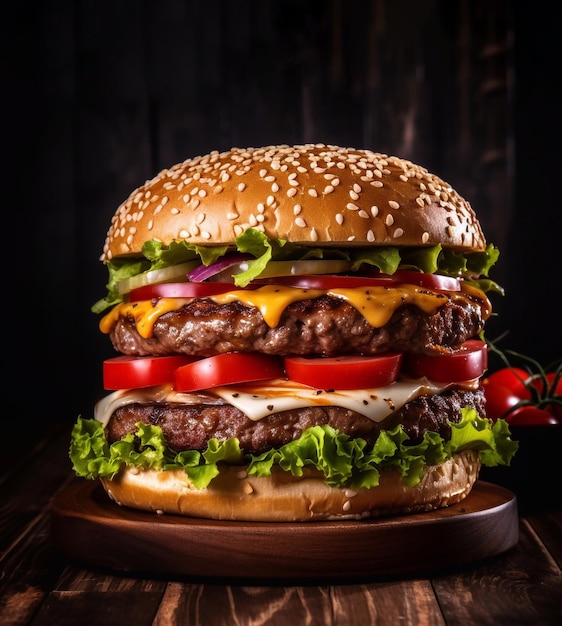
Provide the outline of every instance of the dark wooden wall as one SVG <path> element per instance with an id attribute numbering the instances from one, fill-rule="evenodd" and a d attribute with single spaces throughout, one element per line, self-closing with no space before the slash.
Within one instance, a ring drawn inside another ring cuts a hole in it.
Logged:
<path id="1" fill-rule="evenodd" d="M 68 0 L 48 3 L 9 3 L 2 20 L 3 98 L 5 133 L 4 170 L 9 202 L 3 210 L 16 213 L 16 231 L 8 226 L 9 252 L 3 262 L 10 283 L 16 266 L 15 288 L 4 326 L 11 355 L 34 364 L 34 372 L 13 367 L 11 385 L 41 403 L 23 401 L 26 416 L 45 413 L 72 420 L 77 413 L 88 414 L 101 389 L 101 360 L 113 353 L 88 307 L 103 294 L 106 274 L 98 259 L 111 215 L 131 190 L 165 166 L 214 149 L 275 143 L 321 142 L 368 148 L 409 158 L 423 164 L 453 184 L 475 206 L 488 237 L 504 252 L 495 275 L 509 294 L 495 305 L 500 315 L 490 326 L 489 338 L 510 331 L 502 346 L 522 350 L 544 361 L 561 356 L 560 312 L 551 299 L 559 285 L 560 260 L 553 250 L 562 240 L 553 224 L 560 226 L 561 196 L 540 191 L 559 174 L 556 161 L 560 133 L 559 102 L 552 97 L 560 86 L 558 43 L 552 23 L 536 3 L 524 12 L 509 0 L 163 0 Z"/>

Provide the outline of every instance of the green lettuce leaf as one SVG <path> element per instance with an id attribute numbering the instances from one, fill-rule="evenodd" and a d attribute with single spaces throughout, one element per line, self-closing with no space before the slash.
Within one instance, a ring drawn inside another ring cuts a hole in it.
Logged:
<path id="1" fill-rule="evenodd" d="M 263 233 L 253 228 L 249 228 L 235 240 L 236 251 L 249 254 L 256 258 L 248 260 L 248 269 L 234 276 L 235 285 L 242 288 L 261 275 L 270 261 L 317 259 L 349 259 L 352 263 L 352 271 L 359 271 L 362 265 L 376 266 L 383 273 L 392 274 L 400 268 L 464 278 L 470 283 L 484 291 L 495 291 L 503 294 L 503 289 L 496 283 L 487 278 L 490 269 L 499 258 L 499 251 L 490 243 L 485 252 L 463 254 L 445 250 L 440 246 L 399 248 L 394 246 L 359 248 L 354 251 L 334 248 L 311 247 L 290 243 L 284 240 L 271 240 Z M 197 246 L 184 242 L 173 242 L 167 247 L 157 240 L 149 240 L 142 247 L 142 257 L 128 257 L 109 261 L 106 265 L 109 273 L 106 296 L 92 306 L 93 313 L 100 313 L 123 300 L 117 289 L 118 282 L 138 274 L 198 259 L 205 265 L 210 265 L 232 250 L 227 246 Z"/>
<path id="2" fill-rule="evenodd" d="M 398 468 L 407 486 L 414 486 L 422 479 L 424 465 L 442 463 L 457 452 L 467 449 L 475 449 L 484 465 L 509 465 L 518 447 L 518 443 L 511 440 L 507 423 L 502 420 L 494 421 L 480 417 L 474 409 L 462 409 L 462 420 L 457 424 L 451 423 L 452 437 L 446 442 L 435 432 L 426 432 L 422 441 L 414 445 L 410 444 L 401 426 L 389 431 L 382 431 L 371 449 L 362 438 L 353 439 L 327 425 L 310 427 L 296 440 L 259 455 L 243 455 L 237 438 L 222 442 L 212 438 L 203 454 L 196 451 L 176 453 L 166 447 L 160 427 L 138 423 L 136 435 L 127 435 L 122 440 L 109 445 L 105 439 L 103 426 L 98 421 L 79 418 L 72 431 L 69 454 L 76 474 L 89 479 L 104 477 L 113 478 L 123 466 L 157 469 L 183 469 L 198 489 L 205 488 L 218 474 L 221 463 L 248 465 L 248 474 L 256 476 L 269 476 L 275 466 L 295 476 L 302 476 L 305 467 L 311 467 L 322 473 L 327 485 L 371 488 L 378 486 L 381 470 L 388 467 Z"/>

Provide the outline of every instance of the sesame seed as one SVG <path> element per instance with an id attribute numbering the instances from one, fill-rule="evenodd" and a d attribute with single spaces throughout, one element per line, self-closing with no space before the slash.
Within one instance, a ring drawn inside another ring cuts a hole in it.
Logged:
<path id="1" fill-rule="evenodd" d="M 318 197 L 318 192 L 313 188 L 312 188 L 308 190 L 308 194 L 313 197 Z"/>
<path id="2" fill-rule="evenodd" d="M 176 215 L 180 213 L 180 210 L 178 208 L 174 207 L 173 207 L 170 211 L 171 214 Z"/>
<path id="3" fill-rule="evenodd" d="M 265 176 L 264 180 L 267 182 L 274 182 L 276 180 L 275 176 L 271 175 L 267 176 Z"/>
<path id="4" fill-rule="evenodd" d="M 377 206 L 372 206 L 371 209 L 371 214 L 373 217 L 377 217 L 379 210 Z"/>
<path id="5" fill-rule="evenodd" d="M 294 215 L 298 215 L 301 211 L 302 210 L 302 206 L 300 204 L 296 204 L 295 206 L 294 204 L 293 211 Z"/>
<path id="6" fill-rule="evenodd" d="M 422 238 L 421 239 L 423 244 L 425 244 L 428 242 L 429 238 L 429 234 L 427 231 L 422 234 Z"/>
<path id="7" fill-rule="evenodd" d="M 227 215 L 227 219 L 232 220 L 236 219 L 240 216 L 236 213 L 232 212 L 228 212 Z"/>
<path id="8" fill-rule="evenodd" d="M 271 191 L 275 193 L 279 191 L 279 185 L 277 183 L 273 183 L 271 187 Z"/>
<path id="9" fill-rule="evenodd" d="M 359 199 L 359 194 L 354 191 L 355 190 L 350 190 L 349 194 L 352 200 L 356 200 L 355 201 Z"/>
<path id="10" fill-rule="evenodd" d="M 312 241 L 316 241 L 318 240 L 318 236 L 317 232 L 315 228 L 312 228 L 310 232 L 310 238 Z"/>
<path id="11" fill-rule="evenodd" d="M 331 185 L 326 185 L 323 192 L 325 194 L 329 194 L 333 192 L 334 191 L 334 187 Z"/>
<path id="12" fill-rule="evenodd" d="M 259 176 L 264 179 L 267 174 L 267 170 L 265 169 L 261 169 L 259 173 Z"/>
<path id="13" fill-rule="evenodd" d="M 369 214 L 364 210 L 360 210 L 358 214 L 361 218 L 368 219 L 369 219 Z"/>
<path id="14" fill-rule="evenodd" d="M 344 217 L 341 213 L 337 213 L 335 217 L 336 221 L 339 225 L 342 225 L 344 221 Z"/>
<path id="15" fill-rule="evenodd" d="M 385 224 L 390 227 L 391 226 L 392 226 L 394 222 L 394 218 L 391 214 L 387 214 L 386 218 L 385 219 Z"/>
<path id="16" fill-rule="evenodd" d="M 352 210 L 358 210 L 359 208 L 358 206 L 352 203 L 348 203 L 346 206 L 347 209 Z"/>
<path id="17" fill-rule="evenodd" d="M 306 227 L 306 223 L 304 219 L 300 217 L 297 217 L 295 220 L 295 224 L 300 227 Z"/>
<path id="18" fill-rule="evenodd" d="M 394 209 L 399 209 L 400 207 L 399 203 L 395 201 L 391 200 L 388 203 L 391 208 Z"/>
<path id="19" fill-rule="evenodd" d="M 287 190 L 287 196 L 290 197 L 294 197 L 297 193 L 297 189 L 293 187 L 292 187 Z"/>
<path id="20" fill-rule="evenodd" d="M 394 231 L 393 236 L 395 238 L 400 238 L 404 233 L 403 229 L 402 228 L 398 228 Z"/>
<path id="21" fill-rule="evenodd" d="M 241 182 L 242 183 L 239 183 L 237 187 L 238 191 L 243 192 L 246 187 L 245 183 Z"/>
<path id="22" fill-rule="evenodd" d="M 355 183 L 353 186 L 353 191 L 359 194 L 362 190 L 361 186 L 359 184 Z"/>
<path id="23" fill-rule="evenodd" d="M 270 195 L 269 195 L 266 200 L 266 204 L 267 206 L 271 206 L 275 203 L 275 199 L 274 196 Z"/>
<path id="24" fill-rule="evenodd" d="M 375 236 L 373 231 L 371 230 L 370 229 L 367 233 L 367 240 L 372 243 L 373 242 L 375 241 Z"/>

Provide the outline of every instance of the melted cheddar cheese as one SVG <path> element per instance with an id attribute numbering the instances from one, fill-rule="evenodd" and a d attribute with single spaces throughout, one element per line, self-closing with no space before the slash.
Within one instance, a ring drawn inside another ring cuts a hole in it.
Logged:
<path id="1" fill-rule="evenodd" d="M 491 306 L 485 294 L 476 288 L 462 283 L 462 290 L 458 292 L 437 292 L 413 285 L 403 284 L 390 287 L 377 286 L 348 289 L 343 288 L 326 290 L 306 289 L 275 285 L 269 285 L 253 290 L 235 289 L 225 293 L 208 297 L 219 304 L 223 304 L 238 301 L 245 305 L 258 308 L 267 324 L 272 328 L 278 325 L 283 312 L 291 302 L 315 298 L 325 294 L 347 301 L 358 310 L 373 327 L 382 327 L 387 323 L 396 309 L 405 304 L 415 305 L 426 313 L 431 314 L 450 299 L 480 306 L 484 320 L 491 314 Z M 183 298 L 161 298 L 154 300 L 129 303 L 125 302 L 115 306 L 100 322 L 100 330 L 108 334 L 121 316 L 133 319 L 140 335 L 144 338 L 151 338 L 153 331 L 153 326 L 156 320 L 165 313 L 179 309 L 192 300 Z"/>

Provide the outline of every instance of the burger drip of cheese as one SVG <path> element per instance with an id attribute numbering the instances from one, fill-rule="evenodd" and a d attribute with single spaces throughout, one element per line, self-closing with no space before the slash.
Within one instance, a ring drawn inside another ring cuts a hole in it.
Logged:
<path id="1" fill-rule="evenodd" d="M 120 505 L 151 511 L 224 520 L 291 521 L 360 519 L 432 510 L 459 502 L 470 493 L 482 465 L 508 464 L 516 448 L 505 423 L 488 420 L 480 378 L 486 370 L 486 345 L 481 336 L 492 309 L 487 290 L 502 291 L 487 275 L 499 252 L 486 241 L 472 206 L 445 181 L 410 161 L 370 151 L 317 144 L 227 150 L 189 159 L 161 172 L 132 192 L 113 215 L 101 258 L 109 270 L 108 293 L 92 307 L 100 316 L 100 329 L 112 342 L 117 356 L 103 363 L 105 395 L 96 406 L 92 420 L 79 418 L 72 434 L 71 457 L 77 475 L 100 480 L 110 497 Z"/>

